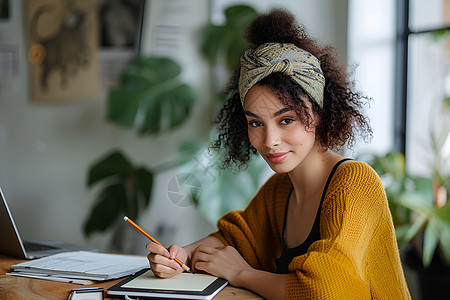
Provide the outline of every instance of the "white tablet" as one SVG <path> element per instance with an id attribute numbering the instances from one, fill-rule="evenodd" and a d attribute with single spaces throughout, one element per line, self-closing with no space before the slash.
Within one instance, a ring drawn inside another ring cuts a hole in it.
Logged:
<path id="1" fill-rule="evenodd" d="M 126 279 L 111 287 L 107 291 L 107 295 L 112 297 L 117 296 L 123 297 L 126 295 L 132 297 L 137 297 L 169 299 L 211 299 L 228 284 L 227 280 L 209 275 L 205 274 L 194 274 L 185 272 L 168 279 L 163 279 L 156 277 L 150 269 L 147 268 L 140 271 L 134 275 Z"/>

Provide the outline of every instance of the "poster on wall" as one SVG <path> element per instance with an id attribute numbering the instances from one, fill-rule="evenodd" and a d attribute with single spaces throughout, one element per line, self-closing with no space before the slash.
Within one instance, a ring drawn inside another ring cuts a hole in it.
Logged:
<path id="1" fill-rule="evenodd" d="M 100 0 L 98 12 L 99 18 L 99 30 L 100 34 L 99 38 L 100 48 L 99 55 L 101 75 L 103 87 L 107 89 L 115 85 L 120 74 L 129 61 L 139 54 L 145 0 Z"/>
<path id="2" fill-rule="evenodd" d="M 27 0 L 26 5 L 26 23 L 25 27 L 27 39 L 30 80 L 30 98 L 36 102 L 61 102 L 75 100 L 93 99 L 99 97 L 101 92 L 101 87 L 97 55 L 98 47 L 98 18 L 96 1 L 84 0 Z"/>

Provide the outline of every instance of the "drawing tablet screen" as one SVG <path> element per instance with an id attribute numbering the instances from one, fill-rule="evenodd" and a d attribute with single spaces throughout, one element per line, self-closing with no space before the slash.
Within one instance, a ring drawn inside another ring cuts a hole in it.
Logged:
<path id="1" fill-rule="evenodd" d="M 144 297 L 168 299 L 211 299 L 229 283 L 224 279 L 204 274 L 181 273 L 171 278 L 166 279 L 162 279 L 155 276 L 150 269 L 143 269 L 134 275 L 118 283 L 107 290 L 108 296 L 123 296 L 125 295 L 137 297 Z"/>
<path id="2" fill-rule="evenodd" d="M 121 286 L 127 288 L 148 289 L 148 288 L 160 290 L 187 291 L 202 291 L 218 278 L 209 275 L 201 274 L 182 273 L 174 277 L 167 279 L 156 278 L 150 269 L 132 280 Z"/>

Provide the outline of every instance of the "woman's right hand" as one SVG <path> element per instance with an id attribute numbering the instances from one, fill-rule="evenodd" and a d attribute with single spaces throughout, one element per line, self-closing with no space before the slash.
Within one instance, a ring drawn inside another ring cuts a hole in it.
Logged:
<path id="1" fill-rule="evenodd" d="M 186 264 L 187 259 L 188 255 L 185 249 L 177 245 L 172 245 L 167 249 L 155 243 L 148 243 L 145 248 L 150 252 L 147 257 L 149 261 L 150 267 L 154 274 L 161 278 L 169 278 L 174 276 L 183 272 L 185 270 L 173 259 L 176 257 L 181 261 Z"/>

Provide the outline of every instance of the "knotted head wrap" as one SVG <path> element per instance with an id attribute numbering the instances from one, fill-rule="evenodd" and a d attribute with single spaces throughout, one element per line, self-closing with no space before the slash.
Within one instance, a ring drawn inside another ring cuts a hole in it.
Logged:
<path id="1" fill-rule="evenodd" d="M 240 63 L 239 93 L 242 104 L 244 106 L 245 97 L 249 90 L 262 79 L 275 72 L 280 72 L 289 76 L 302 87 L 307 94 L 321 107 L 323 107 L 323 92 L 325 84 L 325 78 L 321 69 L 319 60 L 314 56 L 308 52 L 299 48 L 293 44 L 273 43 L 265 43 L 254 49 L 247 50 L 241 58 Z"/>

